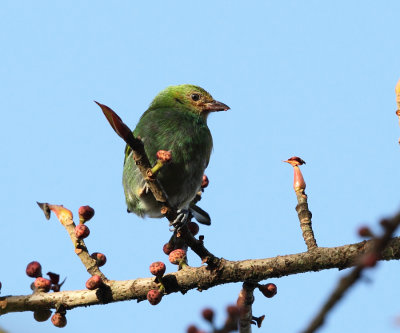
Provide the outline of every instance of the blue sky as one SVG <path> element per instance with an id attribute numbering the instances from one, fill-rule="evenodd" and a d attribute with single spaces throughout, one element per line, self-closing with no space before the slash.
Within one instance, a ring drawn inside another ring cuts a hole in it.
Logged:
<path id="1" fill-rule="evenodd" d="M 65 231 L 54 217 L 46 222 L 35 201 L 63 204 L 76 213 L 79 206 L 89 204 L 96 210 L 87 244 L 90 250 L 106 253 L 108 261 L 103 271 L 109 278 L 121 280 L 149 276 L 148 267 L 152 261 L 168 261 L 161 249 L 170 236 L 167 222 L 162 220 L 142 220 L 126 212 L 121 180 L 124 144 L 111 129 L 93 99 L 110 106 L 133 128 L 155 95 L 168 85 L 187 83 L 200 85 L 230 107 L 229 112 L 212 114 L 208 121 L 214 140 L 214 150 L 207 172 L 211 182 L 200 205 L 212 215 L 212 227 L 201 227 L 207 247 L 218 256 L 233 260 L 270 257 L 305 251 L 295 209 L 296 199 L 292 189 L 292 168 L 281 161 L 297 154 L 307 162 L 303 169 L 315 233 L 319 246 L 337 246 L 359 241 L 356 231 L 361 224 L 371 224 L 378 232 L 377 221 L 399 210 L 398 181 L 399 150 L 394 87 L 400 76 L 400 45 L 398 41 L 399 1 L 306 1 L 205 1 L 199 2 L 175 1 L 114 1 L 5 1 L 0 6 L 0 86 L 1 107 L 0 138 L 0 193 L 2 248 L 2 295 L 28 294 L 31 280 L 24 274 L 26 264 L 34 259 L 40 261 L 45 272 L 52 271 L 68 277 L 64 290 L 82 289 L 89 276 L 80 262 Z M 226 306 L 236 301 L 241 284 L 231 284 L 205 291 L 169 295 L 155 308 L 146 303 L 127 302 L 68 311 L 66 332 L 84 331 L 154 332 L 162 326 L 164 332 L 183 332 L 190 323 L 203 324 L 199 314 L 206 305 L 215 308 L 222 323 Z M 367 273 L 368 278 L 349 292 L 338 308 L 332 312 L 322 332 L 395 332 L 394 319 L 400 314 L 398 280 L 400 269 L 397 262 L 388 262 Z M 263 327 L 255 332 L 298 332 L 307 324 L 345 271 L 330 270 L 270 280 L 278 285 L 278 294 L 269 300 L 256 293 L 254 315 L 267 314 Z M 51 322 L 37 323 L 30 312 L 2 316 L 0 325 L 12 333 L 56 331 Z M 201 265 L 193 253 L 189 253 L 190 264 Z M 176 270 L 168 263 L 166 271 Z"/>

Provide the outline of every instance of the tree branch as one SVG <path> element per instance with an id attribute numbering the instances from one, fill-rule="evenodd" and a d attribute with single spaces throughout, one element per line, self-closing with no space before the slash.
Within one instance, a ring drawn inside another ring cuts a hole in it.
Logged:
<path id="1" fill-rule="evenodd" d="M 318 247 L 307 252 L 270 258 L 238 261 L 230 261 L 222 259 L 218 269 L 210 269 L 206 266 L 196 267 L 187 267 L 177 272 L 164 275 L 163 280 L 167 293 L 180 292 L 184 293 L 192 289 L 204 290 L 218 285 L 249 280 L 254 281 L 259 281 L 271 278 L 278 278 L 289 275 L 334 268 L 341 269 L 357 265 L 360 256 L 372 250 L 375 246 L 376 240 L 371 240 L 358 243 L 336 247 L 326 248 Z M 108 281 L 103 287 L 92 291 L 88 290 L 66 291 L 50 293 L 36 293 L 32 295 L 20 296 L 10 296 L 0 297 L 0 314 L 5 314 L 11 312 L 32 311 L 42 308 L 54 308 L 62 304 L 67 309 L 85 306 L 137 299 L 138 301 L 146 299 L 147 292 L 151 289 L 157 288 L 157 284 L 154 278 L 143 278 L 134 280 L 120 281 Z M 380 260 L 400 260 L 400 236 L 390 240 L 385 248 L 381 253 Z"/>
<path id="2" fill-rule="evenodd" d="M 254 302 L 254 296 L 253 294 L 254 290 L 257 286 L 257 284 L 246 282 L 244 282 L 237 301 L 237 304 L 240 310 L 239 323 L 239 333 L 251 333 L 251 327 L 253 315 L 252 312 L 252 306 Z"/>
<path id="3" fill-rule="evenodd" d="M 67 209 L 60 205 L 53 205 L 46 203 L 41 203 L 37 202 L 38 206 L 42 209 L 47 219 L 50 219 L 50 211 L 53 211 L 56 215 L 61 224 L 63 225 L 68 233 L 73 244 L 74 244 L 75 252 L 78 256 L 85 267 L 87 271 L 90 275 L 99 275 L 103 281 L 107 281 L 107 279 L 100 269 L 95 260 L 91 257 L 83 239 L 79 239 L 76 237 L 75 230 L 76 226 L 73 220 L 73 215 L 71 211 Z"/>

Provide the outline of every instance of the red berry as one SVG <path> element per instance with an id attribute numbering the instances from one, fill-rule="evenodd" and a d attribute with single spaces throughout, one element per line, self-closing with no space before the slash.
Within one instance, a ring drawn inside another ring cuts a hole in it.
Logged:
<path id="1" fill-rule="evenodd" d="M 376 264 L 378 260 L 378 257 L 376 253 L 367 253 L 361 258 L 361 262 L 364 267 L 374 267 Z"/>
<path id="2" fill-rule="evenodd" d="M 196 326 L 192 325 L 187 328 L 187 333 L 197 333 L 199 332 Z"/>
<path id="3" fill-rule="evenodd" d="M 373 233 L 372 232 L 368 226 L 363 226 L 359 228 L 358 231 L 359 236 L 364 237 L 373 237 Z"/>
<path id="4" fill-rule="evenodd" d="M 265 285 L 259 285 L 259 289 L 263 294 L 264 296 L 268 298 L 272 298 L 273 296 L 277 294 L 277 289 L 276 285 L 272 283 L 269 283 Z"/>
<path id="5" fill-rule="evenodd" d="M 237 318 L 239 316 L 240 312 L 240 310 L 238 306 L 234 305 L 231 305 L 227 307 L 227 312 L 229 317 L 233 319 Z"/>
<path id="6" fill-rule="evenodd" d="M 174 248 L 172 244 L 168 243 L 164 244 L 163 248 L 163 252 L 167 255 L 168 255 L 172 252 Z"/>
<path id="7" fill-rule="evenodd" d="M 166 268 L 165 264 L 162 262 L 153 262 L 150 266 L 150 270 L 151 274 L 157 276 L 157 277 L 161 277 L 164 275 Z"/>
<path id="8" fill-rule="evenodd" d="M 201 188 L 203 188 L 203 189 L 207 187 L 209 185 L 209 181 L 208 177 L 204 174 L 202 178 Z"/>
<path id="9" fill-rule="evenodd" d="M 26 268 L 26 274 L 30 277 L 41 277 L 42 275 L 42 268 L 39 262 L 35 261 L 33 261 L 29 263 Z"/>
<path id="10" fill-rule="evenodd" d="M 51 320 L 54 326 L 61 328 L 66 326 L 67 322 L 66 316 L 60 313 L 56 313 L 52 316 Z"/>
<path id="11" fill-rule="evenodd" d="M 102 284 L 103 283 L 100 276 L 98 275 L 93 275 L 93 276 L 89 278 L 86 282 L 86 288 L 90 290 L 93 290 L 99 288 Z"/>
<path id="12" fill-rule="evenodd" d="M 147 298 L 150 304 L 155 305 L 157 305 L 161 300 L 163 295 L 162 294 L 158 289 L 151 289 L 153 290 L 149 290 L 149 291 L 147 294 Z"/>
<path id="13" fill-rule="evenodd" d="M 96 259 L 97 266 L 99 267 L 103 266 L 106 262 L 107 260 L 105 255 L 101 253 L 95 252 L 91 254 L 91 259 L 92 257 L 95 261 Z"/>
<path id="14" fill-rule="evenodd" d="M 202 313 L 203 318 L 211 323 L 213 322 L 214 315 L 214 311 L 212 309 L 208 308 L 207 308 L 203 310 Z"/>
<path id="15" fill-rule="evenodd" d="M 95 212 L 93 208 L 87 205 L 88 206 L 81 206 L 78 211 L 79 217 L 80 222 L 83 223 L 88 221 L 94 216 Z"/>
<path id="16" fill-rule="evenodd" d="M 188 228 L 190 232 L 191 232 L 193 236 L 197 235 L 199 231 L 199 226 L 196 222 L 192 222 L 192 221 L 188 223 Z"/>
<path id="17" fill-rule="evenodd" d="M 34 314 L 34 319 L 39 322 L 43 322 L 48 320 L 50 317 L 52 313 L 51 310 L 47 309 L 42 309 L 34 311 L 33 316 Z"/>
<path id="18" fill-rule="evenodd" d="M 177 249 L 173 251 L 169 254 L 169 259 L 170 263 L 178 265 L 183 261 L 186 256 L 186 251 L 185 251 L 182 249 Z"/>
<path id="19" fill-rule="evenodd" d="M 162 161 L 163 163 L 170 162 L 172 158 L 172 153 L 170 151 L 160 150 L 159 150 L 156 155 L 158 160 Z"/>
<path id="20" fill-rule="evenodd" d="M 35 289 L 40 291 L 42 292 L 46 292 L 50 291 L 51 285 L 51 281 L 45 278 L 41 277 L 37 277 L 35 281 L 34 282 Z"/>
<path id="21" fill-rule="evenodd" d="M 89 236 L 90 232 L 89 228 L 85 225 L 84 224 L 80 224 L 76 226 L 75 231 L 75 236 L 79 239 L 83 239 Z"/>
<path id="22" fill-rule="evenodd" d="M 390 227 L 391 223 L 389 220 L 385 219 L 384 219 L 379 222 L 381 226 L 385 229 L 388 229 L 386 228 Z"/>

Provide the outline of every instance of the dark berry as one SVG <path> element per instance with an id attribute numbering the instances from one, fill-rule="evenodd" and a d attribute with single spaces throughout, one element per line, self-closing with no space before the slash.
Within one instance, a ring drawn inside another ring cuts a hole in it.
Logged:
<path id="1" fill-rule="evenodd" d="M 26 268 L 26 274 L 30 277 L 41 277 L 42 275 L 42 268 L 39 262 L 35 261 L 33 261 L 29 263 Z"/>

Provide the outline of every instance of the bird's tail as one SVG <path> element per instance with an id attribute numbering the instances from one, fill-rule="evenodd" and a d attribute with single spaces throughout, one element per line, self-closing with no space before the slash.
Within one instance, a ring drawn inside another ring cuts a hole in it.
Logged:
<path id="1" fill-rule="evenodd" d="M 192 203 L 189 208 L 190 211 L 198 222 L 205 225 L 211 225 L 211 219 L 208 213 L 198 206 Z"/>

